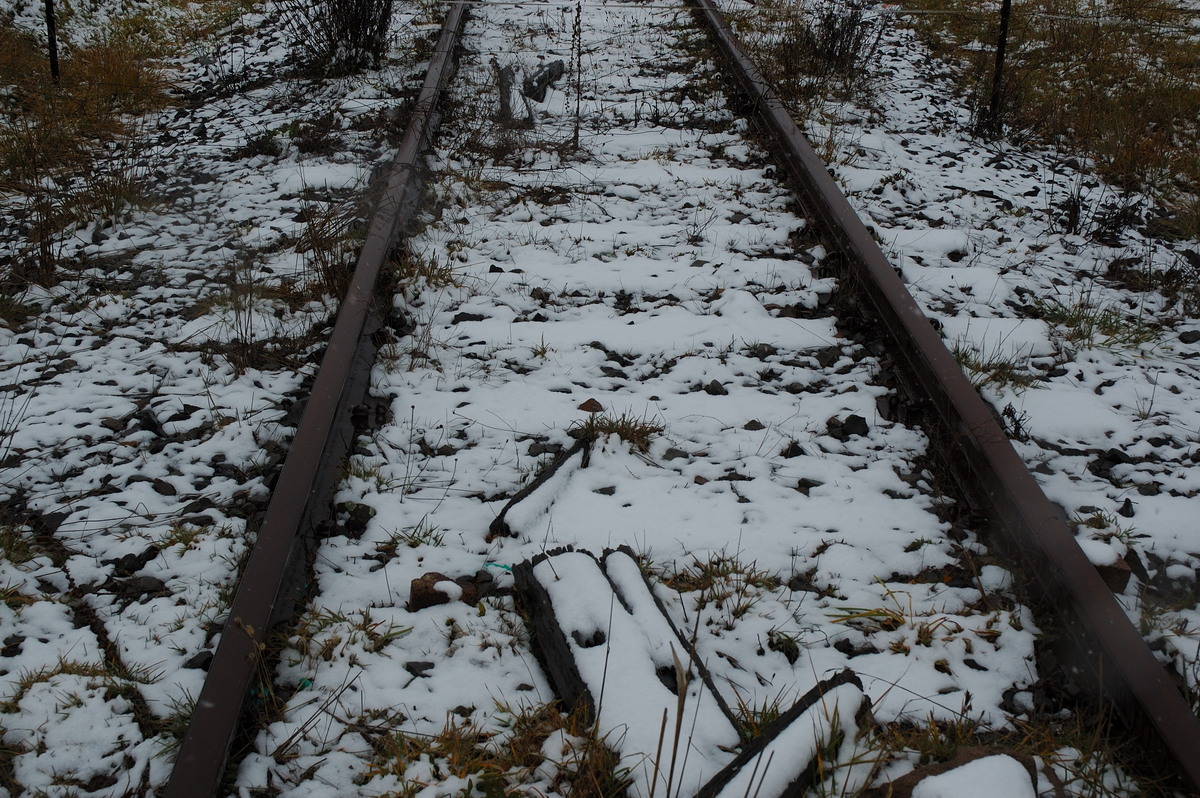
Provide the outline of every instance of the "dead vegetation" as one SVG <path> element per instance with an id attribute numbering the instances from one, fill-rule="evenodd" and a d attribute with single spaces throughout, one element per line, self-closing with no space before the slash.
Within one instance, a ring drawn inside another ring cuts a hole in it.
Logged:
<path id="1" fill-rule="evenodd" d="M 1055 145 L 1064 160 L 1090 164 L 1101 177 L 1124 192 L 1147 194 L 1163 203 L 1164 213 L 1148 221 L 1154 234 L 1171 239 L 1190 239 L 1200 235 L 1200 69 L 1196 29 L 1189 24 L 1192 15 L 1174 0 L 1125 0 L 1107 5 L 1084 0 L 1031 0 L 1014 8 L 1007 44 L 1007 57 L 1000 88 L 999 120 L 1006 136 L 1019 141 L 1032 137 Z M 960 81 L 973 98 L 980 119 L 990 95 L 999 22 L 998 12 L 956 0 L 935 0 L 927 5 L 932 12 L 910 18 L 935 55 L 962 66 Z"/>

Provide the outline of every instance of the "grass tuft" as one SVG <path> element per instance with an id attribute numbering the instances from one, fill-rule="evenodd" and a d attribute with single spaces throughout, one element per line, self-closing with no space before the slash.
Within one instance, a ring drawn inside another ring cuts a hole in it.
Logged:
<path id="1" fill-rule="evenodd" d="M 639 451 L 647 452 L 653 438 L 664 431 L 664 426 L 646 417 L 623 412 L 618 417 L 607 413 L 592 413 L 585 420 L 574 422 L 568 432 L 572 437 L 593 440 L 615 435 Z"/>
<path id="2" fill-rule="evenodd" d="M 1063 342 L 1075 350 L 1095 348 L 1114 350 L 1134 349 L 1158 340 L 1162 333 L 1158 328 L 1139 317 L 1131 317 L 1115 306 L 1095 299 L 1085 294 L 1065 303 L 1055 298 L 1037 299 L 1033 306 L 1032 315 L 1054 325 Z"/>

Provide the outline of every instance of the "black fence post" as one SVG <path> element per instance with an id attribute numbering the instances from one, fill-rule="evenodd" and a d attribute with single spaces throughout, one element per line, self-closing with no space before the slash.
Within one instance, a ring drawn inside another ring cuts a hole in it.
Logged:
<path id="1" fill-rule="evenodd" d="M 1011 0 L 1003 0 L 1000 12 L 1000 24 L 996 49 L 995 65 L 991 88 L 991 94 L 987 114 L 986 127 L 988 132 L 994 135 L 999 135 L 1003 128 L 1002 111 L 1001 107 L 1003 102 L 1003 75 L 1009 24 L 1011 12 Z"/>
<path id="2" fill-rule="evenodd" d="M 45 13 L 48 43 L 48 53 L 52 80 L 57 86 L 60 78 L 54 4 L 53 0 L 45 0 Z"/>

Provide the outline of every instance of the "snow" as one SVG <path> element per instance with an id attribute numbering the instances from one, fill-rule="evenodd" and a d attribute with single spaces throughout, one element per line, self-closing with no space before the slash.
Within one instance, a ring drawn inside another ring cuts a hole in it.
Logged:
<path id="1" fill-rule="evenodd" d="M 971 795 L 980 798 L 1037 798 L 1037 794 L 1031 781 L 1029 773 L 1021 763 L 1010 757 L 999 755 L 981 758 L 968 763 L 946 773 L 933 776 L 923 780 L 913 788 L 912 798 L 957 798 L 964 795 Z"/>
<path id="2" fill-rule="evenodd" d="M 390 418 L 358 439 L 336 500 L 374 511 L 364 530 L 332 529 L 314 563 L 313 594 L 277 665 L 278 717 L 260 729 L 235 778 L 239 793 L 457 795 L 472 782 L 427 751 L 393 774 L 379 768 L 379 745 L 391 735 L 431 740 L 449 725 L 469 726 L 502 747 L 519 712 L 554 699 L 511 597 L 507 567 L 562 544 L 592 551 L 630 545 L 677 628 L 690 631 L 726 705 L 786 705 L 826 674 L 855 669 L 879 721 L 974 721 L 998 729 L 1035 701 L 1037 624 L 1017 599 L 1018 576 L 993 559 L 982 534 L 950 523 L 925 461 L 924 433 L 888 417 L 886 363 L 825 309 L 839 282 L 771 166 L 718 94 L 681 88 L 716 83 L 713 65 L 684 51 L 686 11 L 613 2 L 583 8 L 580 151 L 570 149 L 577 98 L 570 72 L 536 105 L 532 131 L 494 126 L 492 57 L 522 69 L 572 54 L 573 7 L 478 6 L 446 135 L 430 158 L 433 200 L 411 254 L 453 270 L 453 281 L 402 283 L 396 304 L 417 326 L 385 343 L 370 386 Z M 0 491 L 6 506 L 0 604 L 0 723 L 16 783 L 28 793 L 60 794 L 91 783 L 90 795 L 148 794 L 164 784 L 171 762 L 169 725 L 198 692 L 205 672 L 190 661 L 216 644 L 235 580 L 295 421 L 292 404 L 312 374 L 334 301 L 302 288 L 312 275 L 296 244 L 308 217 L 362 191 L 388 147 L 346 124 L 343 154 L 302 154 L 283 129 L 329 110 L 359 117 L 388 109 L 418 69 L 401 40 L 392 66 L 361 79 L 315 83 L 290 76 L 278 9 L 269 3 L 240 17 L 240 43 L 200 46 L 174 66 L 192 99 L 147 120 L 154 174 L 170 201 L 78 229 L 63 249 L 89 259 L 56 285 L 23 293 L 36 318 L 0 331 Z M 1047 492 L 1077 520 L 1080 545 L 1097 566 L 1136 556 L 1152 585 L 1135 575 L 1121 601 L 1191 688 L 1200 687 L 1200 614 L 1188 600 L 1158 607 L 1148 586 L 1193 596 L 1200 555 L 1194 533 L 1200 439 L 1198 346 L 1179 337 L 1198 328 L 1167 295 L 1126 290 L 1105 277 L 1110 262 L 1127 256 L 1161 272 L 1200 252 L 1195 241 L 1165 245 L 1129 228 L 1117 248 L 1059 228 L 1054 205 L 1081 177 L 1048 151 L 971 139 L 966 108 L 927 65 L 913 36 L 885 17 L 874 109 L 837 109 L 837 131 L 812 121 L 813 138 L 841 142 L 832 170 L 950 346 L 1020 365 L 1035 383 L 982 385 Z M 670 664 L 665 629 L 645 630 L 574 575 L 552 582 L 564 607 L 633 653 L 580 664 L 606 688 L 601 733 L 620 749 L 642 795 L 660 718 L 674 703 L 636 663 Z M 495 514 L 587 421 L 584 401 L 659 429 L 641 446 L 607 434 L 507 514 L 513 538 L 485 539 Z M 920 784 L 918 795 L 1029 795 L 1029 777 L 1016 761 L 993 756 Z M 1106 334 L 1082 340 L 1037 303 L 1110 310 L 1157 327 L 1154 339 L 1128 345 Z M 410 612 L 408 583 L 427 571 L 467 577 L 484 569 L 502 592 L 467 606 L 458 582 L 438 582 L 449 603 Z M 730 758 L 722 728 L 698 719 L 683 780 L 686 794 Z M 559 794 L 582 739 L 555 729 L 531 778 L 540 795 Z M 273 131 L 282 155 L 241 157 L 239 147 Z M 96 2 L 75 35 L 89 36 L 112 10 Z M 718 565 L 726 570 L 704 588 L 671 587 Z M 38 29 L 40 9 L 15 2 L 17 24 Z M 238 346 L 267 343 L 271 356 L 240 362 Z M 866 420 L 866 435 L 836 434 L 851 414 Z M 1097 208 L 1113 191 L 1097 184 L 1082 197 Z M 697 707 L 714 698 L 693 682 Z M 613 579 L 641 579 L 629 563 Z M 152 548 L 149 562 L 121 566 Z"/>

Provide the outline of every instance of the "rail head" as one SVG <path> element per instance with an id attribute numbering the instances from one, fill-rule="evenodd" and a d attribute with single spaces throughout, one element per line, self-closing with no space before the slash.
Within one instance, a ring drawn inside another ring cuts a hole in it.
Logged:
<path id="1" fill-rule="evenodd" d="M 770 84 L 741 45 L 713 0 L 690 0 L 709 27 L 732 76 L 748 100 L 752 113 L 771 139 L 783 165 L 808 206 L 831 233 L 894 348 L 909 388 L 931 407 L 940 433 L 954 441 L 952 469 L 970 499 L 994 520 L 1000 545 L 1033 574 L 1035 592 L 1058 620 L 1068 655 L 1066 663 L 1074 682 L 1096 700 L 1114 705 L 1132 730 L 1153 736 L 1144 748 L 1167 765 L 1159 768 L 1200 794 L 1200 724 L 1076 542 L 1060 508 L 1051 503 L 1012 446 L 996 416 L 973 387 L 794 121 Z"/>

